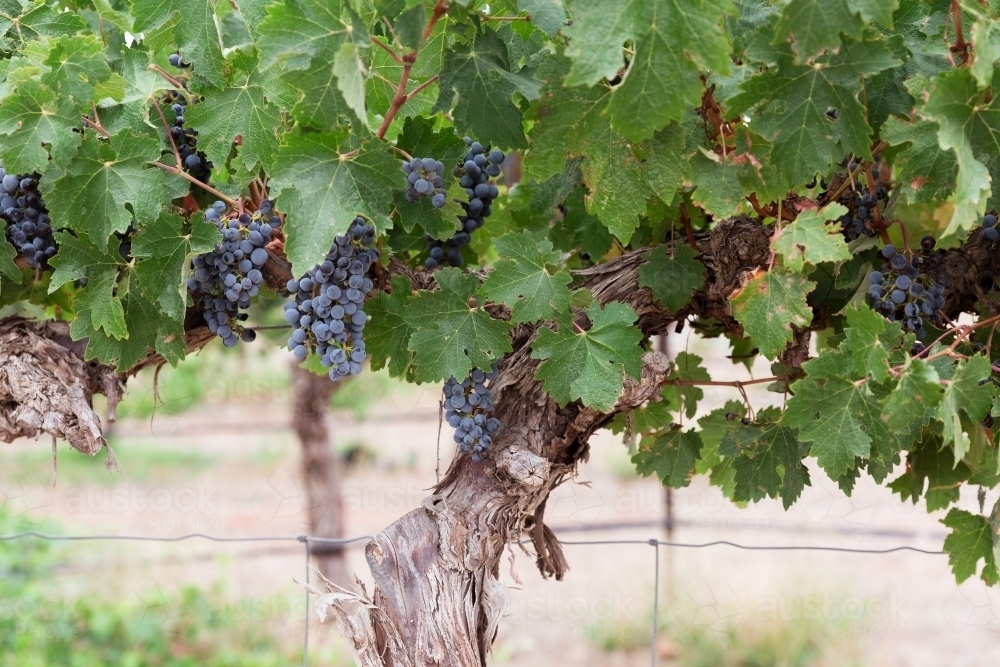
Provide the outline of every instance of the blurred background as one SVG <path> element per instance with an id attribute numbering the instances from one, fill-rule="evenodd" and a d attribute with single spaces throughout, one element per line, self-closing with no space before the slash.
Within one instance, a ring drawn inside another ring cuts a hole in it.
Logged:
<path id="1" fill-rule="evenodd" d="M 261 666 L 302 664 L 304 621 L 305 550 L 296 535 L 370 536 L 418 504 L 455 453 L 447 424 L 439 435 L 438 386 L 402 384 L 371 370 L 332 391 L 329 380 L 312 381 L 293 370 L 290 353 L 261 343 L 228 350 L 214 344 L 174 368 L 144 374 L 132 380 L 108 437 L 122 471 L 109 475 L 100 456 L 89 459 L 60 444 L 55 487 L 48 440 L 0 444 L 0 536 L 30 530 L 57 535 L 137 535 L 166 538 L 199 532 L 221 537 L 274 536 L 294 539 L 253 542 L 46 541 L 31 537 L 0 542 L 0 666 Z M 973 578 L 957 587 L 944 556 L 903 551 L 885 555 L 789 550 L 746 551 L 723 545 L 701 548 L 574 544 L 565 547 L 571 569 L 562 583 L 540 578 L 531 556 L 514 545 L 501 568 L 501 580 L 510 587 L 510 603 L 493 649 L 492 664 L 526 666 L 581 664 L 603 667 L 650 664 L 655 597 L 657 604 L 656 664 L 689 666 L 976 665 L 1000 659 L 1000 592 Z M 576 481 L 557 489 L 546 508 L 546 521 L 565 542 L 666 539 L 690 544 L 726 540 L 746 545 L 802 545 L 878 549 L 907 545 L 938 551 L 945 536 L 940 512 L 930 515 L 862 477 L 848 498 L 816 468 L 801 501 L 787 512 L 773 500 L 737 508 L 702 477 L 669 496 L 656 480 L 637 477 L 622 437 L 601 431 L 593 440 L 591 457 Z M 668 336 L 668 351 L 701 354 L 716 381 L 770 376 L 766 363 L 748 370 L 729 361 L 726 340 L 701 340 L 685 332 Z M 352 657 L 335 626 L 310 618 L 309 665 L 352 666 Z M 361 540 L 349 549 L 315 554 L 312 561 L 340 581 L 370 583 Z M 734 389 L 706 387 L 705 411 L 740 397 Z M 755 409 L 783 400 L 758 386 L 748 396 Z M 960 506 L 978 510 L 974 492 Z"/>

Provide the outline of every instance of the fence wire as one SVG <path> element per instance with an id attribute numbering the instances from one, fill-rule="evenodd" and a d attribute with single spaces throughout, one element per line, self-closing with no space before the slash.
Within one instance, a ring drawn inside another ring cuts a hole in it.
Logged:
<path id="1" fill-rule="evenodd" d="M 660 547 L 694 549 L 725 547 L 753 551 L 811 551 L 876 555 L 885 555 L 907 551 L 925 555 L 944 555 L 944 551 L 923 549 L 906 545 L 880 549 L 872 549 L 803 545 L 746 545 L 723 540 L 700 543 L 677 542 L 652 538 L 648 539 L 588 540 L 559 540 L 562 545 L 570 546 L 645 545 L 654 547 L 654 585 L 651 654 L 651 665 L 655 667 L 657 663 L 657 641 L 659 622 L 659 607 Z M 24 531 L 10 534 L 0 534 L 0 542 L 7 542 L 30 538 L 52 541 L 124 541 L 177 542 L 194 539 L 223 543 L 256 542 L 301 542 L 305 548 L 305 583 L 310 584 L 310 543 L 351 547 L 374 538 L 369 534 L 344 539 L 317 537 L 305 535 L 287 536 L 249 536 L 223 537 L 200 533 L 191 533 L 179 536 L 165 537 L 142 535 L 52 535 L 35 531 Z M 303 633 L 303 667 L 308 667 L 310 611 L 310 593 L 306 589 L 305 598 Z"/>

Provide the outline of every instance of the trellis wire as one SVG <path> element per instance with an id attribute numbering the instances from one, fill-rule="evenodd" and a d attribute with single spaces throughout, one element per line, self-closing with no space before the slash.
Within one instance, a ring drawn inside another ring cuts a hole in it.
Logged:
<path id="1" fill-rule="evenodd" d="M 651 666 L 656 667 L 657 657 L 659 570 L 659 546 L 697 549 L 719 547 L 729 547 L 743 550 L 764 551 L 813 551 L 875 555 L 885 555 L 906 551 L 927 555 L 944 555 L 944 551 L 933 551 L 905 545 L 883 549 L 870 549 L 801 545 L 746 545 L 722 540 L 702 543 L 689 543 L 651 539 L 585 540 L 559 541 L 565 546 L 626 545 L 648 545 L 654 548 L 654 587 L 651 650 Z M 34 531 L 24 531 L 0 536 L 0 542 L 12 541 L 31 537 L 51 541 L 115 541 L 119 540 L 161 542 L 177 542 L 192 539 L 202 539 L 215 542 L 301 542 L 305 545 L 306 584 L 310 584 L 310 543 L 352 546 L 359 542 L 374 539 L 369 534 L 345 539 L 316 537 L 307 535 L 287 536 L 254 536 L 222 537 L 199 533 L 192 533 L 171 537 L 163 537 L 140 535 L 51 535 Z M 310 611 L 310 594 L 306 589 L 305 597 L 303 644 L 303 667 L 308 667 Z"/>

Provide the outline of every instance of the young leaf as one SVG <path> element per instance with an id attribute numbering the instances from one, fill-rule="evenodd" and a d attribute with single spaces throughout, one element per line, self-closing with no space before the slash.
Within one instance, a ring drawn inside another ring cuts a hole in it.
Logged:
<path id="1" fill-rule="evenodd" d="M 821 209 L 808 209 L 799 214 L 795 221 L 782 229 L 780 233 L 772 237 L 772 248 L 783 257 L 784 266 L 796 273 L 800 273 L 806 263 L 813 264 L 851 260 L 852 254 L 843 238 L 837 218 L 847 213 L 847 209 L 839 204 L 833 203 Z"/>
<path id="2" fill-rule="evenodd" d="M 638 269 L 639 287 L 650 287 L 657 301 L 672 313 L 676 313 L 689 303 L 694 292 L 703 288 L 706 274 L 704 265 L 696 259 L 698 252 L 685 243 L 676 243 L 671 254 L 665 246 L 658 246 L 645 255 L 645 263 Z"/>
<path id="3" fill-rule="evenodd" d="M 773 271 L 759 272 L 746 285 L 731 298 L 734 316 L 743 327 L 764 356 L 770 359 L 775 358 L 792 338 L 791 325 L 805 327 L 812 320 L 812 312 L 806 301 L 806 296 L 817 285 L 798 274 Z"/>
<path id="4" fill-rule="evenodd" d="M 552 250 L 552 245 L 547 241 L 536 242 L 529 231 L 520 233 L 512 232 L 492 240 L 500 258 L 479 291 L 486 298 L 501 302 L 510 307 L 512 311 L 511 322 L 515 324 L 532 322 L 549 318 L 566 310 L 570 305 L 571 293 L 567 286 L 572 280 L 569 274 L 561 270 L 551 273 L 545 266 L 559 264 L 560 253 Z"/>
<path id="5" fill-rule="evenodd" d="M 682 488 L 688 486 L 703 444 L 700 435 L 694 431 L 683 432 L 679 425 L 656 434 L 655 438 L 644 438 L 638 451 L 632 458 L 638 472 L 645 477 L 655 473 L 663 485 L 673 488 Z"/>
<path id="6" fill-rule="evenodd" d="M 535 377 L 544 382 L 545 389 L 561 406 L 579 398 L 586 406 L 610 412 L 621 393 L 625 374 L 638 380 L 642 369 L 642 349 L 638 346 L 643 334 L 633 325 L 637 317 L 631 306 L 618 302 L 612 302 L 603 307 L 596 304 L 585 310 L 592 323 L 590 330 L 576 332 L 570 314 L 558 320 L 558 331 L 541 328 L 532 347 L 532 359 L 544 359 Z"/>

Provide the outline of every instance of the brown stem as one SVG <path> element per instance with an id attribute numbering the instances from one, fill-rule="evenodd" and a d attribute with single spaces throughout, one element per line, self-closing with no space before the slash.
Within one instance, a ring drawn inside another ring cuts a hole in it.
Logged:
<path id="1" fill-rule="evenodd" d="M 232 207 L 236 207 L 237 202 L 216 189 L 204 183 L 187 173 L 180 167 L 172 167 L 164 164 L 158 161 L 154 161 L 150 164 L 181 177 L 195 185 L 212 194 L 224 201 Z"/>
<path id="2" fill-rule="evenodd" d="M 481 20 L 486 21 L 531 21 L 530 16 L 481 16 Z"/>
<path id="3" fill-rule="evenodd" d="M 867 185 L 870 193 L 875 197 L 876 191 L 876 185 L 872 174 L 873 164 L 867 163 L 864 167 Z M 879 229 L 884 229 L 885 225 L 882 219 L 881 212 L 878 206 L 878 202 L 876 197 L 876 202 L 872 209 L 872 213 L 876 227 Z"/>
<path id="4" fill-rule="evenodd" d="M 951 11 L 953 18 L 955 33 L 955 44 L 949 49 L 954 53 L 958 53 L 960 58 L 961 64 L 964 65 L 968 62 L 969 58 L 970 45 L 964 39 L 961 8 L 959 0 L 952 0 L 951 5 Z"/>
<path id="5" fill-rule="evenodd" d="M 429 86 L 439 80 L 439 75 L 435 75 L 422 83 L 409 93 L 407 95 L 404 104 L 409 102 L 411 100 L 418 94 Z"/>
<path id="6" fill-rule="evenodd" d="M 898 225 L 901 231 L 903 242 L 904 249 L 907 256 L 911 256 L 912 254 L 908 236 L 908 232 L 907 228 L 905 224 L 902 220 L 897 218 L 895 221 Z"/>
<path id="7" fill-rule="evenodd" d="M 167 121 L 160 105 L 157 99 L 153 96 L 152 100 L 162 122 L 169 141 L 171 145 L 176 162 L 177 168 L 182 168 L 183 164 L 177 145 L 170 130 L 170 126 Z"/>
<path id="8" fill-rule="evenodd" d="M 106 129 L 101 126 L 99 122 L 96 122 L 85 116 L 81 116 L 83 122 L 85 123 L 93 129 L 101 133 L 106 137 L 110 138 L 110 133 Z"/>
<path id="9" fill-rule="evenodd" d="M 390 55 L 396 63 L 400 65 L 404 65 L 404 61 L 391 47 L 380 40 L 376 37 L 372 35 L 371 40 L 374 44 L 382 49 Z"/>
<path id="10" fill-rule="evenodd" d="M 389 148 L 403 157 L 408 161 L 410 161 L 414 158 L 404 150 L 394 145 L 390 145 Z"/>
<path id="11" fill-rule="evenodd" d="M 183 82 L 174 77 L 159 66 L 155 64 L 148 65 L 148 69 L 157 73 L 174 86 L 186 97 L 188 97 L 188 93 Z"/>
<path id="12" fill-rule="evenodd" d="M 684 204 L 681 204 L 679 208 L 681 221 L 685 231 L 686 237 L 688 242 L 694 250 L 698 250 L 697 240 L 696 240 L 691 223 L 691 221 Z"/>
<path id="13" fill-rule="evenodd" d="M 403 69 L 391 103 L 376 133 L 378 139 L 384 139 L 386 133 L 393 120 L 400 109 L 409 99 L 406 90 L 413 65 L 417 58 L 419 50 L 426 41 L 439 20 L 447 11 L 447 0 L 437 0 L 431 17 L 424 29 L 419 47 L 401 57 Z M 419 86 L 414 92 L 420 91 Z"/>

